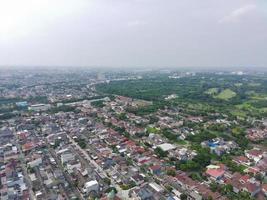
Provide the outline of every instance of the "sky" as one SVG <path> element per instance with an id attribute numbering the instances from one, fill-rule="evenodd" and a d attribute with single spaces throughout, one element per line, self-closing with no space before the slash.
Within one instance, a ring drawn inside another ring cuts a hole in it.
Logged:
<path id="1" fill-rule="evenodd" d="M 0 66 L 82 66 L 129 67 L 212 67 L 216 68 L 225 67 L 267 67 L 267 0 L 22 0 L 0 0 Z"/>

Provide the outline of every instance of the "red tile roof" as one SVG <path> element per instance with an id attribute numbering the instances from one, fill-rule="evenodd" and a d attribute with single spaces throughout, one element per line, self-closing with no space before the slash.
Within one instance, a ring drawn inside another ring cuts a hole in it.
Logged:
<path id="1" fill-rule="evenodd" d="M 258 184 L 248 182 L 248 184 L 247 182 L 245 186 L 249 193 L 252 193 L 259 189 L 259 185 L 256 185 Z"/>
<path id="2" fill-rule="evenodd" d="M 150 166 L 149 168 L 154 171 L 154 170 L 158 170 L 162 168 L 161 167 L 160 165 L 152 165 L 154 166 Z"/>
<path id="3" fill-rule="evenodd" d="M 223 164 L 216 165 L 220 168 L 216 169 L 208 169 L 206 170 L 206 174 L 208 174 L 208 175 L 213 177 L 216 178 L 220 177 L 221 176 L 225 173 L 224 166 Z"/>
<path id="4" fill-rule="evenodd" d="M 262 184 L 262 190 L 266 191 L 267 193 L 267 184 Z"/>
<path id="5" fill-rule="evenodd" d="M 31 150 L 33 148 L 34 144 L 31 142 L 29 142 L 23 145 L 22 146 L 23 151 Z"/>
<path id="6" fill-rule="evenodd" d="M 237 159 L 241 162 L 247 162 L 249 160 L 244 156 L 239 156 Z"/>

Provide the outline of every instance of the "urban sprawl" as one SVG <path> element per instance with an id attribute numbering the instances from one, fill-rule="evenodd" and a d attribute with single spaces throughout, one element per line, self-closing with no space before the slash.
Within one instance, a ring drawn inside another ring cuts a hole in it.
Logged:
<path id="1" fill-rule="evenodd" d="M 225 200 L 267 199 L 267 75 L 263 73 L 236 71 L 238 72 L 184 72 L 163 70 L 153 71 L 92 71 L 83 69 L 77 70 L 2 70 L 0 74 L 0 200 L 37 199 L 62 200 L 66 199 L 137 200 L 200 200 L 204 199 Z"/>

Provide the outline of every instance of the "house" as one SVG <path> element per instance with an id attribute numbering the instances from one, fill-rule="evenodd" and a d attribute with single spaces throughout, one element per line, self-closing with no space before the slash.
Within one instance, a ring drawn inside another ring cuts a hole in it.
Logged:
<path id="1" fill-rule="evenodd" d="M 265 176 L 267 173 L 267 155 L 266 157 L 262 157 L 264 158 L 260 160 L 256 166 L 260 171 L 260 174 L 261 172 L 262 176 Z"/>
<path id="2" fill-rule="evenodd" d="M 61 163 L 63 164 L 69 161 L 71 161 L 75 159 L 75 156 L 71 153 L 65 153 L 61 155 Z"/>
<path id="3" fill-rule="evenodd" d="M 261 191 L 261 189 L 260 184 L 255 183 L 251 182 L 247 182 L 249 183 L 246 183 L 244 188 L 243 189 L 243 190 L 248 192 L 248 194 L 249 192 L 251 196 L 254 196 Z"/>
<path id="4" fill-rule="evenodd" d="M 236 174 L 235 172 L 231 178 L 231 179 L 226 180 L 226 183 L 230 184 L 233 186 L 233 190 L 236 194 L 237 193 L 241 191 L 245 191 L 248 192 L 251 196 L 255 196 L 257 194 L 261 191 L 261 188 L 259 183 L 253 179 L 252 179 L 247 175 L 241 175 L 240 173 L 236 172 Z"/>
<path id="5" fill-rule="evenodd" d="M 167 200 L 179 200 L 181 199 L 177 196 L 169 195 L 171 196 L 168 196 Z"/>
<path id="6" fill-rule="evenodd" d="M 244 170 L 244 172 L 256 175 L 256 174 L 260 173 L 260 169 L 258 167 L 254 166 L 255 167 L 250 167 Z"/>
<path id="7" fill-rule="evenodd" d="M 267 137 L 267 128 L 263 129 L 257 128 L 253 129 L 249 129 L 248 128 L 246 137 L 250 140 L 254 141 L 261 140 Z"/>
<path id="8" fill-rule="evenodd" d="M 267 184 L 262 184 L 262 191 L 267 198 Z"/>
<path id="9" fill-rule="evenodd" d="M 207 169 L 205 173 L 213 180 L 218 181 L 222 178 L 225 173 L 225 168 L 224 164 L 220 164 L 218 165 L 211 165 L 207 166 Z"/>
<path id="10" fill-rule="evenodd" d="M 145 175 L 141 174 L 137 174 L 131 177 L 132 182 L 133 180 L 136 185 L 142 185 L 140 184 L 144 183 L 144 181 Z"/>
<path id="11" fill-rule="evenodd" d="M 66 169 L 67 169 L 69 173 L 72 173 L 74 169 L 81 169 L 81 163 L 74 160 L 72 160 L 72 161 L 67 163 Z"/>
<path id="12" fill-rule="evenodd" d="M 230 151 L 235 149 L 239 147 L 238 146 L 234 141 L 225 141 L 224 139 L 220 138 L 216 138 L 214 139 L 202 142 L 201 145 L 204 147 L 209 147 L 211 152 L 217 154 L 219 156 L 220 156 L 225 153 L 230 153 Z"/>
<path id="13" fill-rule="evenodd" d="M 153 197 L 153 192 L 147 188 L 140 188 L 142 189 L 134 190 L 134 191 L 137 197 L 137 199 L 144 200 L 152 199 Z"/>
<path id="14" fill-rule="evenodd" d="M 176 149 L 176 146 L 173 145 L 168 143 L 164 143 L 156 146 L 160 148 L 164 151 L 168 151 Z"/>
<path id="15" fill-rule="evenodd" d="M 218 199 L 219 197 L 222 198 L 220 194 L 217 192 L 212 192 L 207 185 L 201 184 L 198 182 L 193 180 L 189 177 L 188 177 L 186 173 L 181 171 L 177 171 L 176 177 L 172 178 L 171 179 L 171 185 L 175 188 L 179 190 L 181 190 L 188 195 L 188 199 L 199 200 L 206 199 L 210 197 L 212 197 L 212 199 Z"/>
<path id="16" fill-rule="evenodd" d="M 150 183 L 149 182 L 149 187 L 156 193 L 160 193 L 164 191 L 164 190 L 161 186 L 154 182 Z"/>
<path id="17" fill-rule="evenodd" d="M 33 168 L 40 165 L 41 163 L 42 165 L 42 157 L 38 154 L 34 154 L 32 158 L 31 157 L 31 162 L 30 160 L 27 164 L 29 167 Z"/>
<path id="18" fill-rule="evenodd" d="M 100 200 L 108 200 L 112 199 L 113 200 L 121 200 L 119 197 L 112 193 L 115 193 L 111 191 L 108 195 L 101 198 Z"/>
<path id="19" fill-rule="evenodd" d="M 161 172 L 161 166 L 159 165 L 152 165 L 154 166 L 150 166 L 149 169 L 152 174 L 159 175 Z"/>
<path id="20" fill-rule="evenodd" d="M 262 154 L 263 154 L 262 150 L 261 150 L 257 148 L 253 148 L 255 149 L 247 150 L 245 152 L 246 157 L 252 160 L 256 163 L 258 163 L 262 158 Z"/>
<path id="21" fill-rule="evenodd" d="M 33 142 L 29 142 L 23 145 L 22 146 L 22 151 L 24 152 L 28 152 L 34 148 L 34 146 Z"/>
<path id="22" fill-rule="evenodd" d="M 176 150 L 169 153 L 170 156 L 175 157 L 179 160 L 190 160 L 194 158 L 197 154 L 195 151 L 190 150 L 187 148 L 179 148 L 181 149 L 176 149 Z"/>
<path id="23" fill-rule="evenodd" d="M 250 165 L 250 161 L 247 157 L 243 156 L 239 156 L 235 158 L 232 160 L 238 164 L 245 165 L 245 166 L 249 166 Z"/>

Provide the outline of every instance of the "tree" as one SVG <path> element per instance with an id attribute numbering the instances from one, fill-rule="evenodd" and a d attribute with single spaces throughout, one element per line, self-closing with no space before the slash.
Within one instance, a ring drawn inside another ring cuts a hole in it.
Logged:
<path id="1" fill-rule="evenodd" d="M 169 185 L 166 185 L 165 187 L 168 192 L 172 192 L 173 188 Z"/>
<path id="2" fill-rule="evenodd" d="M 102 100 L 97 101 L 91 102 L 91 104 L 92 106 L 101 108 L 105 106 L 104 101 Z"/>
<path id="3" fill-rule="evenodd" d="M 200 175 L 197 173 L 193 172 L 189 174 L 189 178 L 190 177 L 194 180 L 201 181 L 202 179 Z"/>
<path id="4" fill-rule="evenodd" d="M 132 166 L 133 164 L 133 160 L 131 158 L 127 158 L 126 161 L 128 166 Z"/>
<path id="5" fill-rule="evenodd" d="M 81 148 L 84 149 L 86 148 L 86 143 L 84 139 L 79 138 L 79 139 L 76 140 L 76 141 Z"/>
<path id="6" fill-rule="evenodd" d="M 212 192 L 216 192 L 218 188 L 218 186 L 215 182 L 211 182 L 210 185 L 209 185 Z"/>
<path id="7" fill-rule="evenodd" d="M 156 116 L 153 115 L 149 117 L 149 123 L 152 124 L 153 124 L 159 121 L 159 118 Z"/>
<path id="8" fill-rule="evenodd" d="M 126 113 L 121 113 L 119 114 L 118 115 L 118 119 L 122 120 L 126 120 L 127 118 Z"/>
<path id="9" fill-rule="evenodd" d="M 112 184 L 111 183 L 111 180 L 108 178 L 106 177 L 102 180 L 108 185 Z"/>
<path id="10" fill-rule="evenodd" d="M 169 169 L 171 170 L 167 170 L 167 175 L 175 177 L 176 173 L 175 170 Z"/>
<path id="11" fill-rule="evenodd" d="M 187 200 L 187 195 L 183 193 L 182 193 L 180 197 L 181 199 L 182 200 Z"/>
<path id="12" fill-rule="evenodd" d="M 253 199 L 248 192 L 242 191 L 238 193 L 235 199 L 238 200 L 253 200 Z"/>
<path id="13" fill-rule="evenodd" d="M 221 189 L 221 192 L 224 194 L 228 194 L 233 192 L 233 186 L 230 184 L 225 184 L 227 185 L 223 185 Z"/>
<path id="14" fill-rule="evenodd" d="M 107 193 L 108 193 L 112 191 L 112 190 L 116 193 L 117 193 L 117 189 L 114 187 L 110 187 L 104 192 Z"/>
<path id="15" fill-rule="evenodd" d="M 167 156 L 168 154 L 169 153 L 163 150 L 161 149 L 163 148 L 157 147 L 154 151 L 157 156 L 161 158 L 163 158 Z"/>
<path id="16" fill-rule="evenodd" d="M 257 174 L 255 175 L 256 181 L 257 179 L 260 183 L 261 182 L 265 179 L 260 175 L 262 174 Z"/>

